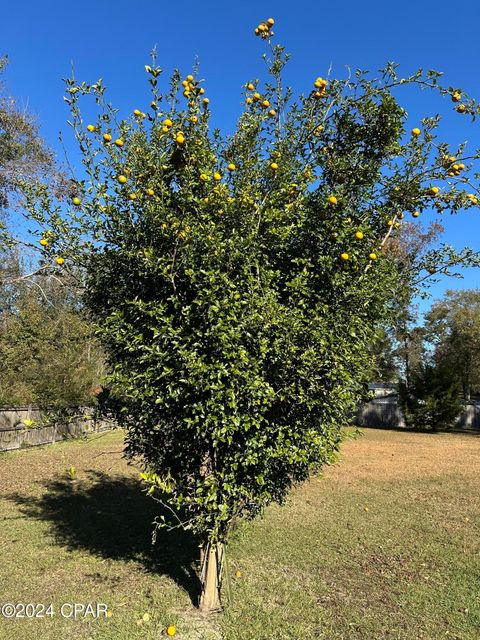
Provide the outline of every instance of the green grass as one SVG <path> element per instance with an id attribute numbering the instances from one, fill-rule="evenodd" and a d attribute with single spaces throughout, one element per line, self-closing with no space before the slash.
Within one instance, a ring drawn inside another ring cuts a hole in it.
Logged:
<path id="1" fill-rule="evenodd" d="M 240 526 L 228 548 L 233 600 L 221 615 L 204 620 L 192 604 L 199 591 L 195 571 L 196 545 L 189 535 L 178 532 L 160 534 L 155 547 L 151 547 L 151 525 L 156 513 L 156 503 L 142 495 L 137 470 L 121 459 L 122 434 L 119 430 L 89 440 L 0 454 L 0 602 L 54 603 L 54 618 L 0 620 L 0 640 L 113 639 L 160 639 L 168 623 L 177 625 L 179 639 L 199 640 L 368 639 L 478 639 L 480 626 L 480 600 L 478 582 L 480 571 L 480 437 L 460 434 L 427 434 L 365 430 L 362 437 L 345 443 L 339 463 L 294 492 L 285 507 L 270 507 L 262 520 Z M 107 603 L 112 617 L 86 621 L 61 618 L 59 608 L 63 602 Z M 68 478 L 67 469 L 76 466 L 75 482 Z M 139 623 L 146 612 L 151 616 L 150 621 Z M 238 568 L 243 576 L 233 577 Z"/>

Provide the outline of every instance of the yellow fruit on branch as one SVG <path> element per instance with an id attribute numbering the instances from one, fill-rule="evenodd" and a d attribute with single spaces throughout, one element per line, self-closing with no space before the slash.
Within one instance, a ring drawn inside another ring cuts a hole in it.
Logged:
<path id="1" fill-rule="evenodd" d="M 256 91 L 253 95 L 253 99 L 257 101 L 259 101 L 261 98 L 261 94 L 257 92 Z"/>
<path id="2" fill-rule="evenodd" d="M 457 107 L 457 112 L 461 113 L 465 113 L 466 111 L 466 106 L 463 104 L 459 104 Z"/>
<path id="3" fill-rule="evenodd" d="M 203 173 L 201 174 L 200 175 L 200 179 L 202 182 L 206 182 L 209 181 L 209 176 L 207 174 Z"/>
<path id="4" fill-rule="evenodd" d="M 216 171 L 213 175 L 215 181 L 220 181 L 221 179 L 221 174 L 217 172 Z"/>
<path id="5" fill-rule="evenodd" d="M 171 625 L 167 627 L 167 631 L 166 631 L 168 636 L 172 636 L 176 635 L 176 627 L 173 625 Z"/>
<path id="6" fill-rule="evenodd" d="M 360 231 L 357 231 L 355 234 L 355 238 L 358 240 L 360 240 L 364 238 L 364 234 Z"/>
<path id="7" fill-rule="evenodd" d="M 185 138 L 183 134 L 181 133 L 177 133 L 175 137 L 175 140 L 179 145 L 183 145 L 185 141 Z"/>
<path id="8" fill-rule="evenodd" d="M 117 139 L 116 139 L 114 143 L 117 147 L 121 147 L 124 146 L 124 142 L 123 139 L 119 138 Z"/>
<path id="9" fill-rule="evenodd" d="M 337 198 L 335 196 L 331 196 L 328 198 L 328 202 L 333 205 L 336 205 L 338 202 Z"/>
<path id="10" fill-rule="evenodd" d="M 429 193 L 432 195 L 437 195 L 439 193 L 440 189 L 438 187 L 434 186 L 429 189 Z"/>
<path id="11" fill-rule="evenodd" d="M 266 24 L 270 27 L 272 27 L 273 26 L 275 22 L 273 18 L 269 18 L 268 20 L 267 18 Z"/>
<path id="12" fill-rule="evenodd" d="M 391 219 L 387 221 L 387 226 L 391 227 L 395 226 L 394 225 L 393 219 L 392 221 Z"/>
<path id="13" fill-rule="evenodd" d="M 246 104 L 251 104 L 253 103 L 253 99 L 251 97 L 247 97 L 246 100 Z"/>
<path id="14" fill-rule="evenodd" d="M 55 261 L 56 263 L 61 266 L 63 265 L 65 261 L 63 257 L 60 256 L 55 259 Z"/>
<path id="15" fill-rule="evenodd" d="M 188 83 L 189 82 L 193 82 L 194 80 L 194 79 L 193 75 L 189 74 L 191 75 L 187 75 L 186 79 Z"/>
<path id="16" fill-rule="evenodd" d="M 242 577 L 242 572 L 239 570 L 238 569 L 235 573 L 235 577 L 239 578 Z"/>
<path id="17" fill-rule="evenodd" d="M 49 245 L 48 240 L 44 238 L 42 238 L 39 242 L 41 246 L 46 247 Z"/>
<path id="18" fill-rule="evenodd" d="M 137 196 L 135 192 L 133 192 L 129 194 L 129 199 L 133 201 L 137 199 Z"/>
<path id="19" fill-rule="evenodd" d="M 87 124 L 87 129 L 89 132 L 93 132 L 97 129 L 96 128 L 94 125 L 90 124 L 88 126 Z"/>
<path id="20" fill-rule="evenodd" d="M 371 252 L 369 255 L 370 260 L 377 260 L 377 254 L 375 252 Z"/>
<path id="21" fill-rule="evenodd" d="M 127 181 L 127 177 L 124 175 L 119 175 L 117 178 L 118 182 L 121 184 L 125 184 Z"/>
<path id="22" fill-rule="evenodd" d="M 110 142 L 112 140 L 112 136 L 108 133 L 105 133 L 103 136 L 103 140 L 106 142 Z"/>
<path id="23" fill-rule="evenodd" d="M 247 89 L 251 91 L 254 91 L 255 88 L 253 84 L 252 83 L 248 83 L 247 85 Z"/>
<path id="24" fill-rule="evenodd" d="M 349 255 L 348 253 L 344 252 L 340 256 L 343 261 L 348 261 L 350 256 Z"/>
<path id="25" fill-rule="evenodd" d="M 276 111 L 274 109 L 270 109 L 268 112 L 268 115 L 272 117 L 274 117 L 276 115 Z"/>
<path id="26" fill-rule="evenodd" d="M 81 202 L 80 198 L 76 197 L 74 197 L 72 198 L 72 202 L 75 206 L 79 206 L 81 203 Z"/>
<path id="27" fill-rule="evenodd" d="M 270 102 L 266 99 L 263 102 L 262 100 L 262 105 L 264 108 L 268 108 L 270 106 Z"/>
<path id="28" fill-rule="evenodd" d="M 146 190 L 146 194 L 149 196 L 154 196 L 154 190 L 150 188 L 149 188 L 147 189 Z"/>
<path id="29" fill-rule="evenodd" d="M 198 122 L 198 117 L 194 115 L 190 117 L 190 122 L 194 123 L 194 124 Z"/>
<path id="30" fill-rule="evenodd" d="M 452 94 L 451 98 L 453 102 L 459 102 L 461 98 L 461 93 L 460 93 L 457 91 Z"/>
<path id="31" fill-rule="evenodd" d="M 227 165 L 227 169 L 230 171 L 232 171 L 236 170 L 236 165 L 234 163 L 230 163 Z"/>
<path id="32" fill-rule="evenodd" d="M 419 217 L 420 214 L 419 211 L 415 211 L 412 213 L 412 217 L 416 218 Z"/>
<path id="33" fill-rule="evenodd" d="M 164 120 L 163 123 L 164 126 L 169 128 L 173 126 L 173 123 L 171 119 L 168 118 Z"/>
<path id="34" fill-rule="evenodd" d="M 413 128 L 411 132 L 413 136 L 419 136 L 421 132 L 422 131 L 418 128 Z"/>
<path id="35" fill-rule="evenodd" d="M 209 100 L 208 98 L 204 98 L 203 100 L 203 104 L 206 106 L 208 105 L 210 101 Z"/>
<path id="36" fill-rule="evenodd" d="M 272 162 L 270 165 L 270 168 L 275 171 L 278 169 L 278 164 L 276 162 Z"/>

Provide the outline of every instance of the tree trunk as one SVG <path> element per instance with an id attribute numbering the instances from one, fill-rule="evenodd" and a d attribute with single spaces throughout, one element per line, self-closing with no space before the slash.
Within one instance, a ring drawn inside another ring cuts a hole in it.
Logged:
<path id="1" fill-rule="evenodd" d="M 199 608 L 204 613 L 212 613 L 221 610 L 220 592 L 221 578 L 223 567 L 223 544 L 219 543 L 217 544 L 205 544 L 201 549 L 202 571 L 202 590 Z"/>

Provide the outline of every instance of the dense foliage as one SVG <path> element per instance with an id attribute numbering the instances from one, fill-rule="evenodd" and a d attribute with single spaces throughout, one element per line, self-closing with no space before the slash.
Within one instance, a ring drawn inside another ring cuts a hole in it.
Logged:
<path id="1" fill-rule="evenodd" d="M 400 295 L 405 264 L 386 248 L 406 215 L 417 217 L 424 208 L 454 211 L 479 204 L 475 195 L 458 187 L 469 181 L 463 146 L 453 152 L 435 138 L 439 118 L 426 118 L 406 134 L 408 116 L 393 94 L 404 85 L 429 87 L 452 100 L 459 111 L 473 117 L 477 106 L 454 88 L 441 89 L 435 71 L 400 79 L 390 64 L 375 79 L 360 71 L 345 80 L 312 78 L 311 90 L 294 101 L 280 76 L 287 57 L 281 47 L 271 45 L 271 23 L 256 31 L 271 46 L 270 81 L 249 80 L 245 85 L 245 107 L 232 138 L 210 129 L 210 104 L 197 71 L 183 79 L 175 72 L 168 92 L 161 93 L 156 59 L 145 68 L 153 94 L 148 109 L 140 105 L 124 120 L 106 100 L 104 85 L 67 80 L 67 101 L 84 164 L 84 178 L 72 177 L 70 206 L 58 201 L 44 185 L 24 186 L 30 218 L 42 226 L 43 264 L 79 265 L 85 270 L 85 303 L 96 320 L 109 362 L 116 417 L 128 429 L 127 454 L 144 460 L 146 480 L 161 493 L 175 516 L 174 523 L 191 529 L 210 545 L 225 540 L 234 517 L 255 515 L 272 501 L 283 502 L 290 487 L 332 459 L 339 445 L 341 430 L 361 397 L 370 367 L 370 343 Z M 98 118 L 86 126 L 79 109 L 80 96 L 94 97 Z M 446 247 L 430 255 L 430 275 L 456 253 Z M 474 260 L 469 252 L 458 259 Z"/>

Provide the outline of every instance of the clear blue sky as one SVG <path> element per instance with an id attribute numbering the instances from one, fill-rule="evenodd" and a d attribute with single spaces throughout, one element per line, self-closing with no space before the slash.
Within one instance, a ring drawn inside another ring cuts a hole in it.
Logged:
<path id="1" fill-rule="evenodd" d="M 480 17 L 479 0 L 466 0 L 456 3 L 434 0 L 396 2 L 345 0 L 341 2 L 296 1 L 258 2 L 162 1 L 149 2 L 90 0 L 75 3 L 53 2 L 18 1 L 3 4 L 1 15 L 0 47 L 12 59 L 6 77 L 10 93 L 37 115 L 45 138 L 59 153 L 58 132 L 63 129 L 68 142 L 67 112 L 61 78 L 68 76 L 74 63 L 77 77 L 91 82 L 102 76 L 108 88 L 111 101 L 126 113 L 136 107 L 146 110 L 149 100 L 143 65 L 149 62 L 149 51 L 157 44 L 160 65 L 167 76 L 177 66 L 184 75 L 190 71 L 195 55 L 200 59 L 200 69 L 211 104 L 215 124 L 230 132 L 241 109 L 241 86 L 248 80 L 262 75 L 262 43 L 252 33 L 257 23 L 271 16 L 276 20 L 275 37 L 292 55 L 286 80 L 297 91 L 309 90 L 313 77 L 326 74 L 331 64 L 334 75 L 344 76 L 346 67 L 376 70 L 389 60 L 401 63 L 401 75 L 407 75 L 420 66 L 445 72 L 443 82 L 462 89 L 480 99 L 478 28 Z M 441 112 L 447 114 L 441 129 L 442 137 L 453 144 L 468 137 L 471 148 L 480 147 L 480 122 L 472 127 L 452 110 L 452 104 L 423 91 L 414 98 L 406 93 L 404 105 L 408 110 L 412 127 L 417 125 L 420 117 Z M 444 217 L 445 241 L 459 248 L 466 244 L 480 251 L 480 210 Z M 432 289 L 436 298 L 447 288 L 480 287 L 480 269 L 465 273 L 465 280 L 446 280 Z"/>

